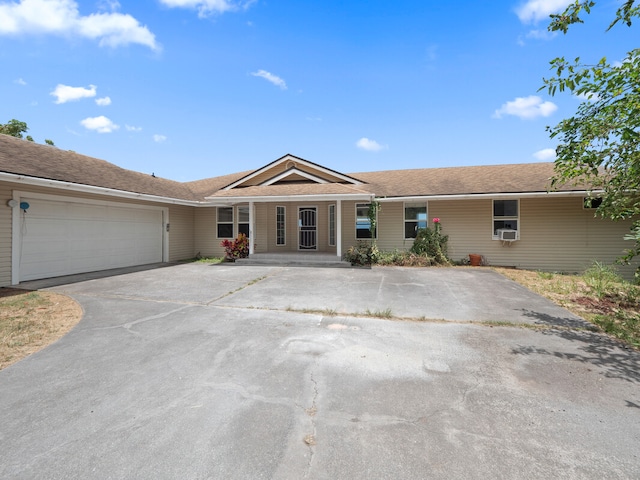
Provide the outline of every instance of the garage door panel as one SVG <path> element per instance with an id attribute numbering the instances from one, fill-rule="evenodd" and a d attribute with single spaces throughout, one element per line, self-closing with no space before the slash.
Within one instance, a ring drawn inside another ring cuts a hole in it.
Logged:
<path id="1" fill-rule="evenodd" d="M 129 206 L 102 205 L 39 199 L 22 199 L 29 202 L 30 206 L 26 213 L 22 213 L 20 276 L 20 281 L 91 271 L 160 262 L 163 258 L 163 215 L 161 209 L 152 209 Z"/>

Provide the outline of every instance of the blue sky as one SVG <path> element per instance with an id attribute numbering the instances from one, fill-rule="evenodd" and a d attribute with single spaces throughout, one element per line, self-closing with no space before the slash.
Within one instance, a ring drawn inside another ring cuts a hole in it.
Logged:
<path id="1" fill-rule="evenodd" d="M 565 35 L 546 32 L 548 14 L 562 10 L 568 0 L 463 1 L 453 2 L 416 1 L 160 0 L 113 1 L 33 0 L 0 0 L 0 123 L 16 118 L 29 124 L 29 133 L 39 144 L 49 137 L 59 147 L 110 161 L 122 167 L 180 181 L 192 180 L 258 168 L 289 153 L 346 173 L 377 170 L 548 161 L 554 145 L 544 128 L 573 113 L 580 101 L 566 94 L 551 98 L 541 90 L 542 78 L 550 75 L 549 60 L 560 55 L 594 62 L 605 56 L 615 62 L 636 45 L 632 30 L 621 27 L 605 33 L 617 4 L 614 0 L 600 1 L 585 24 L 576 26 Z"/>

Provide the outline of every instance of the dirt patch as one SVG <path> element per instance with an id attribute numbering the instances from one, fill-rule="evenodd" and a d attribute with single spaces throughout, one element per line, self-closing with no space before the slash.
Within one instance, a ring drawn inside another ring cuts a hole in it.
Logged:
<path id="1" fill-rule="evenodd" d="M 28 291 L 10 288 L 0 288 L 0 370 L 43 348 L 59 339 L 78 323 L 82 317 L 82 310 L 79 304 L 67 296 L 55 293 L 43 291 Z"/>

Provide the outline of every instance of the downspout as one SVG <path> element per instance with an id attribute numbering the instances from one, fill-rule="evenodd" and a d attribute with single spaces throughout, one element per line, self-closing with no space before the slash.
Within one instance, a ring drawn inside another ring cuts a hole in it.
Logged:
<path id="1" fill-rule="evenodd" d="M 253 255 L 255 250 L 254 243 L 255 245 L 254 224 L 255 218 L 254 205 L 254 201 L 249 201 L 249 255 Z"/>
<path id="2" fill-rule="evenodd" d="M 336 223 L 336 253 L 341 260 L 342 256 L 342 218 L 341 209 L 342 211 L 341 204 L 342 202 L 339 198 L 336 203 L 335 221 Z"/>

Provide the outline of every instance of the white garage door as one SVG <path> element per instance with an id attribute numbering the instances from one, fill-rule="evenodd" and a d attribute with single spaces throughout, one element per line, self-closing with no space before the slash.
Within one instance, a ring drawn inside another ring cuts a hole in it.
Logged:
<path id="1" fill-rule="evenodd" d="M 90 204 L 34 198 L 22 198 L 21 202 L 29 202 L 29 208 L 24 212 L 20 211 L 20 281 L 29 280 L 159 262 L 163 261 L 163 210 L 156 208 L 142 208 L 129 205 L 105 204 Z"/>

